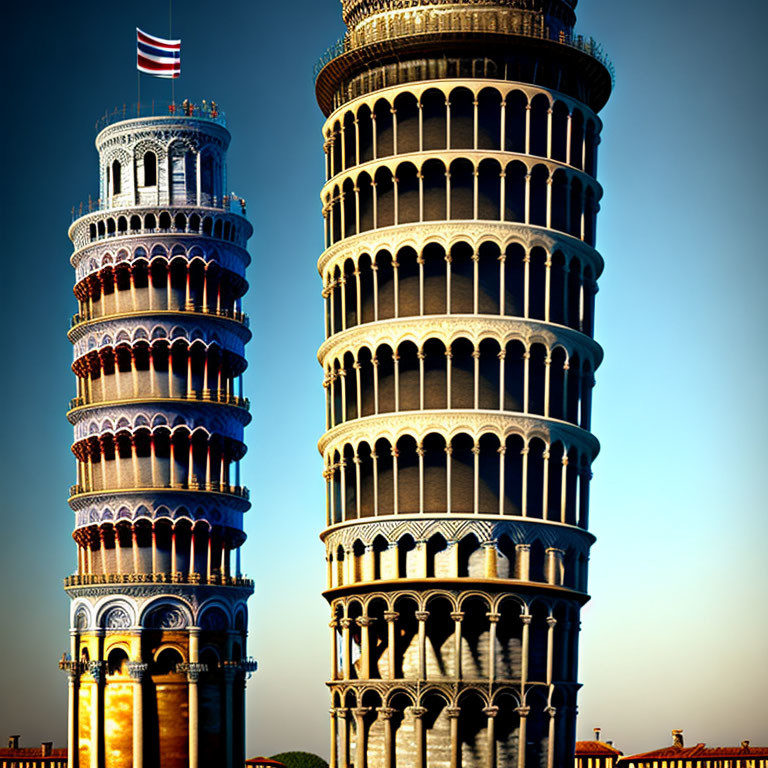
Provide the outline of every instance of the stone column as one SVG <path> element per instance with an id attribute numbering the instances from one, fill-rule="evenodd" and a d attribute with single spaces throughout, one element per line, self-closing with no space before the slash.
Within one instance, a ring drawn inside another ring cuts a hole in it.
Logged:
<path id="1" fill-rule="evenodd" d="M 356 745 L 355 768 L 366 768 L 367 764 L 366 758 L 367 752 L 367 745 L 365 715 L 370 711 L 370 707 L 358 707 L 353 710 L 356 726 Z"/>
<path id="2" fill-rule="evenodd" d="M 533 616 L 524 613 L 520 618 L 522 623 L 522 645 L 521 654 L 522 658 L 521 679 L 521 697 L 525 692 L 525 687 L 528 678 L 529 654 L 529 646 L 530 624 Z"/>
<path id="3" fill-rule="evenodd" d="M 419 611 L 415 613 L 415 617 L 419 623 L 418 626 L 418 637 L 419 645 L 418 656 L 419 678 L 423 680 L 426 679 L 426 622 L 429 617 L 429 611 Z"/>
<path id="4" fill-rule="evenodd" d="M 501 613 L 490 612 L 485 614 L 489 621 L 489 667 L 488 676 L 490 683 L 494 682 L 496 675 L 496 658 L 497 654 L 496 649 L 497 625 L 501 617 Z"/>
<path id="5" fill-rule="evenodd" d="M 449 707 L 445 710 L 449 719 L 450 731 L 450 768 L 459 768 L 460 762 L 458 732 L 458 724 L 460 713 L 460 707 Z"/>
<path id="6" fill-rule="evenodd" d="M 332 707 L 329 711 L 330 717 L 330 757 L 329 768 L 338 768 L 337 761 L 337 752 L 338 748 L 337 741 L 337 730 L 336 709 Z"/>
<path id="7" fill-rule="evenodd" d="M 424 726 L 423 728 L 423 715 L 428 711 L 423 707 L 412 707 L 411 712 L 414 718 L 414 734 L 416 750 L 416 757 L 415 768 L 426 768 L 425 756 Z"/>
<path id="8" fill-rule="evenodd" d="M 340 719 L 341 731 L 340 748 L 340 768 L 350 768 L 349 763 L 349 724 L 347 720 L 347 710 L 344 708 L 339 708 L 336 710 L 337 720 Z"/>
<path id="9" fill-rule="evenodd" d="M 464 612 L 452 612 L 450 615 L 455 622 L 454 631 L 454 677 L 458 680 L 462 678 L 461 657 L 462 636 L 461 629 L 461 623 L 464 617 Z"/>
<path id="10" fill-rule="evenodd" d="M 495 719 L 498 713 L 498 706 L 491 706 L 483 709 L 484 714 L 487 716 L 487 731 L 488 735 L 487 756 L 487 768 L 496 768 L 496 752 L 495 729 Z M 553 768 L 551 766 L 547 768 Z"/>
<path id="11" fill-rule="evenodd" d="M 349 680 L 351 676 L 350 632 L 349 629 L 353 620 L 349 618 L 342 618 L 339 622 L 342 628 L 342 675 L 344 680 Z"/>
<path id="12" fill-rule="evenodd" d="M 525 748 L 526 740 L 526 731 L 527 717 L 530 712 L 530 707 L 525 706 L 516 708 L 516 712 L 519 716 L 519 731 L 518 744 L 520 745 L 518 749 L 518 768 L 525 768 L 526 758 L 526 752 Z"/>
<path id="13" fill-rule="evenodd" d="M 393 611 L 386 611 L 383 615 L 387 625 L 387 644 L 388 664 L 389 670 L 388 679 L 396 679 L 395 669 L 396 661 L 396 646 L 395 623 L 400 613 Z"/>
<path id="14" fill-rule="evenodd" d="M 132 768 L 143 768 L 144 747 L 143 740 L 143 680 L 148 668 L 148 664 L 139 662 L 128 662 L 128 673 L 134 682 L 133 691 L 133 734 L 132 738 L 133 756 Z"/>
<path id="15" fill-rule="evenodd" d="M 233 757 L 233 684 L 237 669 L 232 666 L 228 666 L 223 670 L 224 684 L 224 709 L 223 713 L 224 721 L 224 730 L 225 768 L 234 768 Z"/>
<path id="16" fill-rule="evenodd" d="M 88 663 L 88 671 L 93 678 L 91 702 L 91 737 L 90 762 L 91 768 L 99 768 L 102 764 L 103 741 L 102 698 L 105 669 L 105 661 L 93 660 Z"/>
<path id="17" fill-rule="evenodd" d="M 361 616 L 356 619 L 357 624 L 361 629 L 361 660 L 360 679 L 368 679 L 371 677 L 370 672 L 370 642 L 369 627 L 374 623 L 375 619 L 367 616 Z"/>
<path id="18" fill-rule="evenodd" d="M 557 624 L 557 619 L 550 615 L 546 620 L 548 629 L 547 634 L 546 676 L 547 685 L 551 685 L 553 678 L 554 643 L 554 631 Z"/>
<path id="19" fill-rule="evenodd" d="M 384 761 L 383 768 L 393 768 L 393 745 L 392 718 L 396 711 L 394 708 L 382 707 L 377 709 L 378 714 L 382 718 L 384 727 Z"/>
<path id="20" fill-rule="evenodd" d="M 555 742 L 556 708 L 550 706 L 545 709 L 545 711 L 549 716 L 548 736 L 547 755 L 547 768 L 554 768 L 555 762 Z"/>
<path id="21" fill-rule="evenodd" d="M 329 624 L 331 631 L 331 680 L 338 680 L 338 656 L 337 633 L 337 622 L 334 618 Z"/>

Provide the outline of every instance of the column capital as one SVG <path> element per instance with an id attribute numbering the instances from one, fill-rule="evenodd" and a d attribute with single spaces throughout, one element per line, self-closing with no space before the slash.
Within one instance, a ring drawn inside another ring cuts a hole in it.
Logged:
<path id="1" fill-rule="evenodd" d="M 201 674 L 208 671 L 208 665 L 203 663 L 192 663 L 184 662 L 176 665 L 176 671 L 180 673 L 186 673 L 188 682 L 193 683 L 197 683 Z"/>
<path id="2" fill-rule="evenodd" d="M 549 706 L 544 710 L 546 714 L 548 714 L 553 719 L 556 715 L 557 710 L 555 707 Z"/>
<path id="3" fill-rule="evenodd" d="M 448 718 L 457 719 L 459 718 L 461 711 L 460 707 L 448 707 L 444 710 Z"/>
<path id="4" fill-rule="evenodd" d="M 353 714 L 356 718 L 363 718 L 367 714 L 374 708 L 370 707 L 358 707 L 351 710 Z"/>
<path id="5" fill-rule="evenodd" d="M 417 611 L 414 615 L 417 620 L 421 622 L 421 621 L 425 621 L 429 618 L 430 614 L 428 611 Z"/>
<path id="6" fill-rule="evenodd" d="M 515 712 L 522 718 L 527 717 L 530 712 L 530 708 L 531 707 L 527 706 L 516 707 Z"/>
<path id="7" fill-rule="evenodd" d="M 409 707 L 410 713 L 416 718 L 420 718 L 428 712 L 427 708 L 423 707 L 415 706 L 411 706 L 413 707 Z"/>
<path id="8" fill-rule="evenodd" d="M 498 623 L 501 617 L 500 613 L 493 612 L 489 612 L 485 614 L 490 623 Z"/>
<path id="9" fill-rule="evenodd" d="M 394 622 L 399 616 L 399 612 L 395 611 L 385 611 L 383 614 L 384 619 L 388 622 Z"/>
<path id="10" fill-rule="evenodd" d="M 532 616 L 529 614 L 521 614 L 520 619 L 522 624 L 526 625 L 530 625 L 530 624 L 532 620 Z"/>
<path id="11" fill-rule="evenodd" d="M 487 716 L 491 718 L 495 718 L 499 711 L 499 706 L 490 706 L 483 709 L 483 713 Z"/>
<path id="12" fill-rule="evenodd" d="M 349 711 L 345 708 L 336 708 L 335 710 L 335 714 L 337 718 L 346 719 L 348 712 Z"/>
<path id="13" fill-rule="evenodd" d="M 557 619 L 551 616 L 548 616 L 546 620 L 548 627 L 553 628 L 557 625 L 558 621 Z"/>
<path id="14" fill-rule="evenodd" d="M 450 613 L 450 617 L 456 622 L 461 622 L 466 614 L 462 611 L 455 611 L 457 612 L 452 612 Z"/>
<path id="15" fill-rule="evenodd" d="M 379 707 L 376 711 L 381 718 L 385 720 L 391 719 L 395 714 L 397 710 L 391 707 Z"/>
<path id="16" fill-rule="evenodd" d="M 366 616 L 361 616 L 356 619 L 357 625 L 361 627 L 367 627 L 372 625 L 375 623 L 376 619 L 372 617 Z"/>
<path id="17" fill-rule="evenodd" d="M 141 682 L 148 669 L 149 665 L 145 663 L 133 661 L 127 663 L 128 675 L 136 682 Z"/>
<path id="18" fill-rule="evenodd" d="M 343 618 L 339 620 L 339 622 L 340 626 L 344 629 L 348 629 L 352 624 L 353 623 L 353 619 L 347 618 Z"/>
<path id="19" fill-rule="evenodd" d="M 102 682 L 105 675 L 105 669 L 106 665 L 104 661 L 93 660 L 88 662 L 87 669 L 88 673 L 90 673 L 96 683 L 98 684 Z"/>

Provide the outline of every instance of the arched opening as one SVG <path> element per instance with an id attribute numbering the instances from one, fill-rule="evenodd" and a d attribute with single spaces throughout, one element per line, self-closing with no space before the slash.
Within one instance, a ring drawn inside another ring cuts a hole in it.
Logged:
<path id="1" fill-rule="evenodd" d="M 542 165 L 536 165 L 531 172 L 530 185 L 530 203 L 529 224 L 545 227 L 547 223 L 547 183 L 549 176 L 548 168 Z"/>
<path id="2" fill-rule="evenodd" d="M 450 217 L 453 220 L 459 219 L 470 220 L 474 218 L 474 167 L 468 159 L 460 158 L 452 162 L 450 166 L 450 187 L 451 193 L 450 198 L 451 202 Z"/>
<path id="3" fill-rule="evenodd" d="M 451 260 L 450 264 L 451 280 L 450 284 L 451 298 L 450 313 L 459 314 L 469 314 L 473 312 L 474 300 L 474 274 L 473 249 L 468 243 L 460 242 L 453 245 L 451 249 Z"/>
<path id="4" fill-rule="evenodd" d="M 477 99 L 478 121 L 478 138 L 477 145 L 479 149 L 500 150 L 501 146 L 501 95 L 497 89 L 487 88 L 480 92 Z"/>
<path id="5" fill-rule="evenodd" d="M 465 88 L 455 88 L 450 93 L 449 99 L 450 103 L 450 149 L 474 148 L 474 97 L 471 91 Z"/>
<path id="6" fill-rule="evenodd" d="M 499 513 L 500 464 L 499 459 L 499 438 L 493 434 L 485 434 L 478 441 L 479 454 L 478 481 L 477 495 L 478 499 L 478 510 L 479 514 L 494 515 Z"/>
<path id="7" fill-rule="evenodd" d="M 408 341 L 401 344 L 397 352 L 399 358 L 398 365 L 399 393 L 399 410 L 418 410 L 420 406 L 420 364 L 417 347 L 413 342 Z"/>
<path id="8" fill-rule="evenodd" d="M 151 151 L 146 151 L 143 156 L 144 182 L 145 187 L 157 186 L 157 157 L 155 153 Z"/>
<path id="9" fill-rule="evenodd" d="M 394 214 L 394 183 L 392 173 L 387 167 L 382 167 L 377 170 L 375 175 L 376 189 L 376 208 L 377 224 L 378 228 L 391 226 L 395 223 Z"/>
<path id="10" fill-rule="evenodd" d="M 420 505 L 420 490 L 419 461 L 416 441 L 410 434 L 400 438 L 397 443 L 397 464 L 398 476 L 397 483 L 398 505 L 398 514 L 405 514 L 418 513 Z"/>
<path id="11" fill-rule="evenodd" d="M 446 463 L 447 457 L 445 440 L 441 435 L 434 433 L 426 436 L 422 443 L 424 454 L 423 460 L 424 468 L 424 481 L 423 485 L 424 513 L 445 513 L 447 506 L 447 478 Z"/>
<path id="12" fill-rule="evenodd" d="M 397 182 L 397 223 L 406 223 L 419 221 L 420 215 L 419 184 L 416 167 L 411 163 L 401 163 L 397 168 L 396 174 Z"/>
<path id="13" fill-rule="evenodd" d="M 486 241 L 479 246 L 478 253 L 478 312 L 485 314 L 499 314 L 500 308 L 499 282 L 500 276 L 500 252 L 499 247 L 495 242 Z"/>
<path id="14" fill-rule="evenodd" d="M 439 90 L 431 89 L 423 93 L 421 97 L 423 150 L 431 150 L 444 149 L 446 145 L 446 96 Z"/>
<path id="15" fill-rule="evenodd" d="M 510 152 L 525 153 L 525 134 L 527 97 L 522 91 L 513 91 L 506 96 L 505 117 L 505 142 L 504 149 Z"/>
<path id="16" fill-rule="evenodd" d="M 472 514 L 474 510 L 474 440 L 469 435 L 459 434 L 450 441 L 451 450 L 449 457 L 451 464 L 451 489 L 450 512 L 461 514 Z"/>
<path id="17" fill-rule="evenodd" d="M 445 252 L 441 245 L 434 243 L 430 243 L 425 246 L 422 255 L 423 260 L 424 314 L 446 314 L 447 281 L 447 265 Z"/>
<path id="18" fill-rule="evenodd" d="M 375 143 L 376 151 L 376 157 L 379 158 L 390 156 L 394 153 L 393 138 L 393 117 L 390 102 L 381 99 L 376 102 L 374 109 L 374 119 L 376 135 Z"/>
<path id="19" fill-rule="evenodd" d="M 427 221 L 442 220 L 446 219 L 446 168 L 442 161 L 435 159 L 428 159 L 422 167 L 423 211 L 423 219 Z"/>
<path id="20" fill-rule="evenodd" d="M 491 159 L 486 159 L 480 162 L 478 173 L 478 219 L 500 220 L 501 216 L 500 206 L 501 202 L 501 167 L 497 160 Z"/>
<path id="21" fill-rule="evenodd" d="M 117 195 L 121 194 L 122 180 L 122 171 L 120 162 L 116 159 L 111 163 L 111 191 L 112 195 Z"/>
<path id="22" fill-rule="evenodd" d="M 419 111 L 416 98 L 413 94 L 406 92 L 398 95 L 394 101 L 395 117 L 397 128 L 397 144 L 396 153 L 401 154 L 419 151 Z"/>

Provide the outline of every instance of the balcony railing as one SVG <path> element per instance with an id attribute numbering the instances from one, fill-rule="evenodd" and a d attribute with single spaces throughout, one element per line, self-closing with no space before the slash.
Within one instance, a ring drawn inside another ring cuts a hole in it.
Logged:
<path id="1" fill-rule="evenodd" d="M 76 574 L 68 576 L 64 580 L 65 587 L 72 587 L 115 584 L 145 584 L 149 583 L 207 585 L 239 587 L 253 588 L 254 584 L 253 580 L 240 576 L 224 576 L 219 573 L 212 573 L 209 578 L 205 573 L 188 573 L 178 572 L 173 574 L 166 573 L 88 574 Z"/>
<path id="2" fill-rule="evenodd" d="M 217 483 L 193 482 L 191 483 L 179 483 L 150 486 L 115 488 L 88 488 L 79 484 L 70 486 L 69 493 L 70 498 L 81 495 L 92 494 L 155 493 L 159 491 L 198 491 L 213 492 L 235 496 L 247 500 L 249 499 L 249 491 L 246 487 L 233 485 L 225 483 Z"/>
<path id="3" fill-rule="evenodd" d="M 170 396 L 163 396 L 150 393 L 142 397 L 98 400 L 80 396 L 70 399 L 69 410 L 86 406 L 115 405 L 143 402 L 150 400 L 172 400 L 196 402 L 208 402 L 235 406 L 250 411 L 250 399 L 239 397 L 219 390 L 200 390 L 202 391 Z"/>
<path id="4" fill-rule="evenodd" d="M 610 73 L 612 84 L 615 84 L 615 71 L 612 63 L 599 44 L 593 38 L 552 29 L 544 24 L 543 17 L 532 23 L 530 18 L 507 13 L 502 9 L 488 9 L 481 12 L 438 14 L 416 14 L 389 19 L 376 24 L 363 25 L 353 32 L 349 32 L 326 50 L 316 63 L 314 69 L 314 78 L 318 76 L 323 68 L 334 59 L 349 52 L 370 45 L 404 37 L 458 33 L 492 33 L 504 35 L 517 35 L 556 42 L 587 54 L 601 63 Z"/>
<path id="5" fill-rule="evenodd" d="M 203 100 L 199 105 L 186 99 L 181 101 L 152 100 L 131 104 L 125 104 L 106 112 L 96 123 L 95 129 L 99 131 L 111 124 L 128 119 L 150 117 L 192 118 L 206 120 L 226 127 L 225 115 L 214 101 Z"/>
<path id="6" fill-rule="evenodd" d="M 241 323 L 247 327 L 250 327 L 250 319 L 247 313 L 238 310 L 218 309 L 212 309 L 188 304 L 177 309 L 150 309 L 100 315 L 89 313 L 75 313 L 71 319 L 71 329 L 82 323 L 93 321 L 109 320 L 114 318 L 167 313 L 191 313 L 231 319 Z"/>
<path id="7" fill-rule="evenodd" d="M 226 212 L 240 212 L 244 217 L 246 213 L 246 200 L 232 193 L 220 197 L 201 192 L 200 196 L 194 195 L 186 195 L 181 198 L 175 195 L 173 201 L 164 203 L 160 206 L 139 204 L 130 206 L 132 210 L 146 207 L 171 209 L 182 208 L 190 206 L 209 208 Z M 109 200 L 89 196 L 87 201 L 82 201 L 71 208 L 71 224 L 84 215 L 100 211 L 118 210 L 130 207 L 125 205 L 112 205 Z M 181 230 L 173 227 L 156 227 L 150 230 L 125 229 L 105 233 L 97 239 L 110 238 L 143 232 L 150 232 L 163 234 L 184 232 L 198 234 L 200 230 Z"/>

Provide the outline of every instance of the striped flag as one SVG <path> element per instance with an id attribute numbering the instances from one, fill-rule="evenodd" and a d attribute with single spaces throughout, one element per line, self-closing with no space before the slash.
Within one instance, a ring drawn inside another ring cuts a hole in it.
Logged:
<path id="1" fill-rule="evenodd" d="M 164 78 L 177 78 L 180 74 L 180 40 L 168 40 L 151 36 L 137 28 L 137 68 L 140 72 Z"/>

